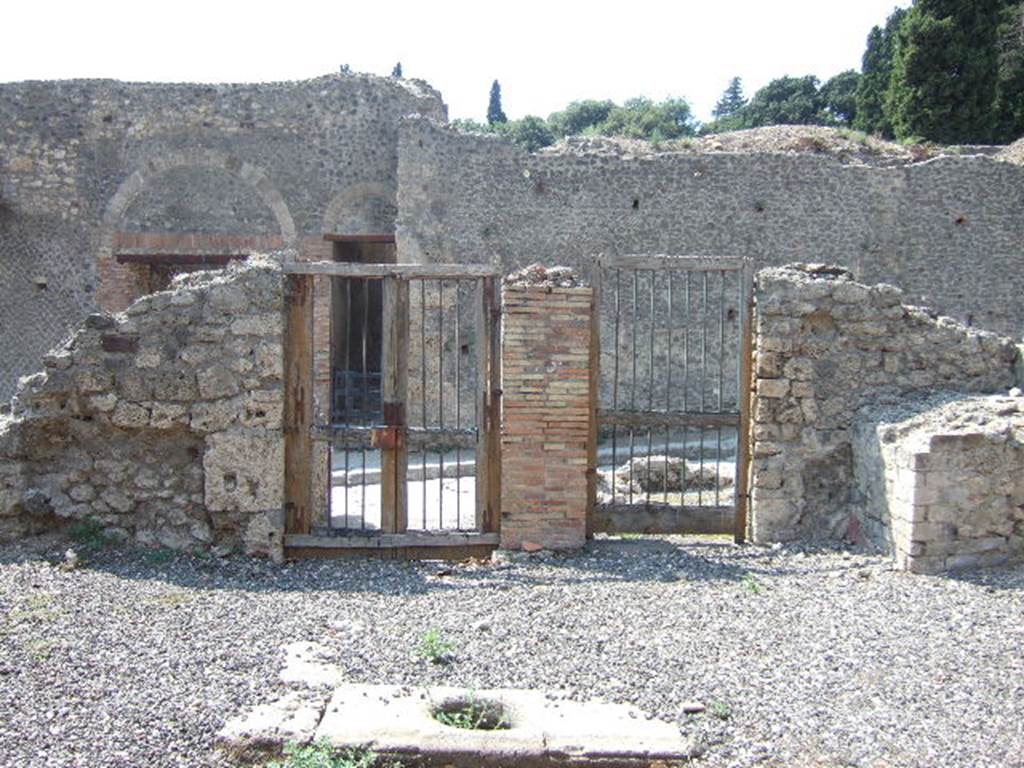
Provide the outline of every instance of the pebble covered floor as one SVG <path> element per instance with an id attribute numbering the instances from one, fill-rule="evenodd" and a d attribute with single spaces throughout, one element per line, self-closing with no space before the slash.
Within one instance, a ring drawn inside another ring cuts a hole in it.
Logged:
<path id="1" fill-rule="evenodd" d="M 604 540 L 573 556 L 535 556 L 485 564 L 410 563 L 395 561 L 307 561 L 280 566 L 240 557 L 200 557 L 120 546 L 93 549 L 75 543 L 81 562 L 72 570 L 59 568 L 68 540 L 7 545 L 0 553 L 0 766 L 220 766 L 211 744 L 220 726 L 246 706 L 278 697 L 283 644 L 303 639 L 325 643 L 353 682 L 556 689 L 584 699 L 596 696 L 635 704 L 653 716 L 674 720 L 707 747 L 697 766 L 1024 766 L 1024 568 L 995 569 L 964 577 L 917 576 L 891 570 L 883 558 L 846 552 L 734 546 L 725 539 Z M 453 646 L 453 662 L 433 664 L 419 652 L 423 635 L 434 628 Z"/>

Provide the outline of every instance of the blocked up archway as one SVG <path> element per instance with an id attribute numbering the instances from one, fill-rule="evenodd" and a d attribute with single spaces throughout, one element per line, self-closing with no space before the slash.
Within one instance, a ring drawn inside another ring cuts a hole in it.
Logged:
<path id="1" fill-rule="evenodd" d="M 206 168 L 229 173 L 251 188 L 272 213 L 280 231 L 281 242 L 287 250 L 297 250 L 297 234 L 295 224 L 284 198 L 262 168 L 229 154 L 212 150 L 197 150 L 173 153 L 150 159 L 134 170 L 121 184 L 108 203 L 101 226 L 100 241 L 96 259 L 97 283 L 97 303 L 106 311 L 120 311 L 143 291 L 140 286 L 138 269 L 117 262 L 115 253 L 116 237 L 120 225 L 130 206 L 148 186 L 154 184 L 161 175 L 173 169 L 186 168 Z"/>

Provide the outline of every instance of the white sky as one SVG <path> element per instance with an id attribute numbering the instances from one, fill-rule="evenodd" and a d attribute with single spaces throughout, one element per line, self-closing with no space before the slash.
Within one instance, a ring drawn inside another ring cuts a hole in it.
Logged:
<path id="1" fill-rule="evenodd" d="M 249 82 L 302 79 L 336 71 L 345 62 L 354 70 L 389 75 L 396 61 L 402 61 L 405 76 L 423 78 L 441 91 L 453 117 L 484 118 L 491 80 L 501 81 L 505 112 L 513 119 L 530 113 L 545 116 L 576 99 L 680 96 L 689 99 L 698 118 L 705 119 L 733 75 L 742 77 L 747 95 L 777 76 L 815 74 L 823 80 L 845 69 L 859 69 L 867 33 L 897 6 L 908 7 L 910 0 L 678 0 L 671 2 L 632 1 L 615 3 L 520 0 L 505 3 L 377 0 L 287 0 L 236 2 L 217 0 L 84 0 L 53 2 L 7 2 L 0 39 L 0 81 L 89 77 L 107 77 L 135 81 Z"/>

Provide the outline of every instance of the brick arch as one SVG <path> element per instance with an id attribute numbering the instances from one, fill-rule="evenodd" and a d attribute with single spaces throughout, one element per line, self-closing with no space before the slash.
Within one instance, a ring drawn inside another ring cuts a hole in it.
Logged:
<path id="1" fill-rule="evenodd" d="M 147 160 L 125 178 L 107 204 L 101 225 L 99 246 L 96 259 L 97 285 L 97 302 L 101 308 L 110 311 L 120 311 L 126 307 L 137 284 L 137 273 L 131 267 L 117 263 L 115 256 L 115 239 L 121 220 L 129 207 L 146 187 L 169 170 L 186 167 L 215 169 L 231 174 L 249 186 L 272 212 L 277 222 L 285 248 L 293 253 L 297 251 L 298 241 L 296 227 L 286 202 L 264 169 L 227 153 L 209 150 L 171 153 Z"/>
<path id="2" fill-rule="evenodd" d="M 331 200 L 325 210 L 322 221 L 322 229 L 324 234 L 391 234 L 393 230 L 393 225 L 390 232 L 337 232 L 337 223 L 346 211 L 359 202 L 374 199 L 379 199 L 394 205 L 394 192 L 385 185 L 377 182 L 361 182 L 349 186 Z"/>

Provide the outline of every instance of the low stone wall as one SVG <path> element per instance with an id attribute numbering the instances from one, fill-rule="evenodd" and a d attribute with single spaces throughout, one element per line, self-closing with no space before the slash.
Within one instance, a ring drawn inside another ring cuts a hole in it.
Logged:
<path id="1" fill-rule="evenodd" d="M 854 450 L 858 460 L 854 469 L 862 504 L 861 525 L 866 538 L 877 546 L 893 553 L 900 568 L 926 573 L 994 565 L 1024 560 L 1024 397 L 989 396 L 958 399 L 909 415 L 904 408 L 868 416 L 865 425 L 856 431 Z"/>
<path id="2" fill-rule="evenodd" d="M 261 256 L 217 272 L 204 272 L 178 278 L 171 290 L 146 296 L 118 315 L 91 315 L 66 343 L 46 356 L 43 371 L 22 379 L 8 415 L 0 423 L 0 541 L 72 520 L 93 519 L 114 536 L 179 549 L 216 545 L 272 555 L 280 554 L 283 500 L 282 371 L 283 283 L 279 265 Z"/>
<path id="3" fill-rule="evenodd" d="M 591 402 L 590 353 L 592 290 L 588 287 L 559 287 L 512 282 L 503 292 L 502 365 L 503 420 L 502 429 L 502 498 L 501 547 L 565 549 L 583 546 L 586 536 L 588 447 Z"/>
<path id="4" fill-rule="evenodd" d="M 757 276 L 755 330 L 755 405 L 753 425 L 752 500 L 751 520 L 753 539 L 758 542 L 844 537 L 857 515 L 852 511 L 855 461 L 852 432 L 864 407 L 898 403 L 943 391 L 965 393 L 1004 392 L 1013 385 L 1017 350 L 1012 341 L 988 332 L 977 331 L 924 309 L 903 304 L 901 290 L 886 284 L 870 286 L 855 282 L 848 270 L 821 265 L 793 265 L 761 271 Z"/>

